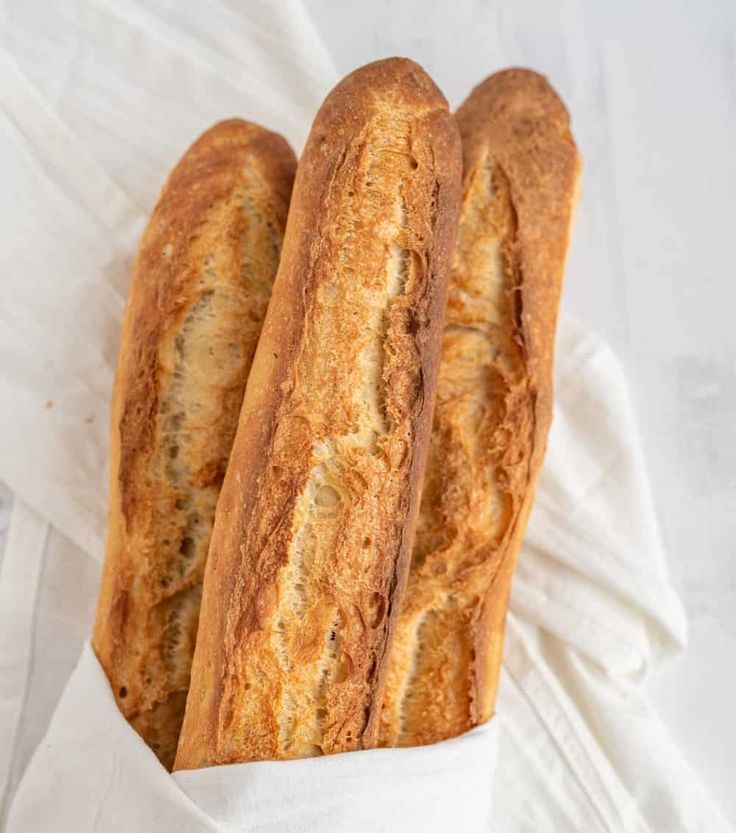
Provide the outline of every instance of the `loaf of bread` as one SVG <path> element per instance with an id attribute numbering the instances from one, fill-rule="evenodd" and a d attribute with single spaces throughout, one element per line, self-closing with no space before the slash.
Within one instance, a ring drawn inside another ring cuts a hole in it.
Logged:
<path id="1" fill-rule="evenodd" d="M 433 431 L 409 580 L 391 649 L 381 720 L 381 745 L 389 746 L 421 745 L 452 737 L 488 719 L 492 714 L 501 659 L 505 616 L 511 581 L 543 457 L 552 408 L 552 359 L 557 310 L 579 173 L 579 161 L 566 110 L 545 79 L 529 70 L 510 70 L 493 75 L 475 89 L 456 114 L 463 145 L 463 194 L 457 247 L 453 261 Z"/>
<path id="2" fill-rule="evenodd" d="M 277 269 L 296 164 L 293 153 L 283 138 L 245 121 L 233 120 L 215 125 L 194 144 L 171 173 L 143 237 L 133 273 L 124 324 L 112 408 L 109 530 L 93 640 L 94 648 L 108 676 L 121 711 L 167 767 L 172 765 L 183 716 L 199 612 L 203 571 L 216 504 L 238 420 L 243 394 Z"/>
<path id="3" fill-rule="evenodd" d="M 209 554 L 191 683 L 175 769 L 263 759 L 289 759 L 376 746 L 385 654 L 393 617 L 406 577 L 430 429 L 446 291 L 460 199 L 461 165 L 458 131 L 442 95 L 419 66 L 405 59 L 388 59 L 355 71 L 331 92 L 316 117 L 298 169 L 279 272 L 247 388 L 239 425 L 218 507 Z"/>

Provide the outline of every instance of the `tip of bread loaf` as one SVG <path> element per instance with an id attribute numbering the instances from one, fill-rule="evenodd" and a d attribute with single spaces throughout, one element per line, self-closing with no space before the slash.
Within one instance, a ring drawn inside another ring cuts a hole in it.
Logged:
<path id="1" fill-rule="evenodd" d="M 170 200 L 172 210 L 178 213 L 186 202 L 185 194 L 201 194 L 200 183 L 203 176 L 213 176 L 217 170 L 227 171 L 240 159 L 248 159 L 248 164 L 257 169 L 271 182 L 278 199 L 288 207 L 296 162 L 296 157 L 288 142 L 282 136 L 255 123 L 238 118 L 230 118 L 216 123 L 199 136 L 190 146 L 164 182 L 159 198 L 159 208 L 166 194 L 179 192 L 177 198 Z"/>
<path id="2" fill-rule="evenodd" d="M 482 110 L 487 125 L 507 112 L 523 110 L 530 114 L 535 114 L 548 125 L 559 125 L 569 127 L 570 117 L 567 109 L 558 94 L 545 76 L 535 71 L 524 68 L 510 68 L 493 74 L 476 86 L 458 110 L 458 116 L 477 107 Z"/>
<path id="3" fill-rule="evenodd" d="M 364 137 L 365 126 L 378 117 L 389 123 L 396 120 L 407 119 L 413 123 L 426 118 L 431 122 L 430 131 L 436 144 L 436 151 L 445 160 L 450 180 L 459 179 L 461 168 L 460 135 L 446 99 L 429 75 L 415 62 L 407 58 L 395 57 L 384 59 L 359 67 L 340 81 L 326 97 L 315 118 L 300 162 L 295 185 L 295 194 L 299 192 L 302 177 L 332 176 L 325 168 L 318 176 L 314 168 L 319 168 L 334 156 L 329 152 L 336 146 L 342 147 L 349 137 Z"/>
<path id="4" fill-rule="evenodd" d="M 567 201 L 576 202 L 581 168 L 581 159 L 570 127 L 570 114 L 554 88 L 544 76 L 532 70 L 521 68 L 511 68 L 493 74 L 477 85 L 455 113 L 462 142 L 465 169 L 487 148 L 504 168 L 511 165 L 515 170 L 512 180 L 529 184 L 535 176 L 534 171 L 541 165 L 544 171 L 543 182 L 550 188 L 556 181 L 576 184 L 563 189 Z M 541 180 L 537 189 L 531 191 L 525 204 L 531 199 L 542 212 L 554 194 L 541 193 Z"/>
<path id="5" fill-rule="evenodd" d="M 365 65 L 356 69 L 339 82 L 328 97 L 326 103 L 336 96 L 341 100 L 357 92 L 361 97 L 379 101 L 391 95 L 393 91 L 399 91 L 403 101 L 412 105 L 424 105 L 427 109 L 440 108 L 445 109 L 449 107 L 446 98 L 425 70 L 413 60 L 403 57 L 389 57 Z"/>
<path id="6" fill-rule="evenodd" d="M 281 136 L 256 123 L 237 118 L 229 118 L 216 123 L 206 130 L 193 142 L 180 162 L 173 170 L 169 180 L 182 168 L 190 169 L 199 157 L 206 157 L 213 164 L 217 163 L 221 151 L 223 156 L 230 150 L 251 148 L 256 151 L 266 151 L 265 155 L 269 157 L 274 153 L 291 167 L 295 165 L 296 161 L 293 151 L 286 140 Z M 259 154 L 255 153 L 253 157 L 257 158 Z"/>
<path id="7" fill-rule="evenodd" d="M 218 121 L 202 133 L 191 147 L 196 147 L 200 145 L 211 145 L 213 141 L 219 139 L 226 140 L 230 138 L 241 140 L 245 136 L 255 137 L 261 135 L 273 136 L 286 143 L 286 139 L 257 123 L 237 117 L 233 117 Z"/>

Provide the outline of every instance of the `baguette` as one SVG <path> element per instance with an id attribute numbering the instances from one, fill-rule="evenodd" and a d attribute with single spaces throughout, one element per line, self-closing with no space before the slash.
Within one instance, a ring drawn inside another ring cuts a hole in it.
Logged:
<path id="1" fill-rule="evenodd" d="M 216 125 L 194 143 L 169 177 L 143 237 L 134 269 L 124 324 L 112 407 L 109 529 L 93 639 L 94 648 L 107 675 L 122 713 L 168 768 L 172 766 L 185 704 L 198 617 L 204 564 L 218 495 L 238 420 L 244 390 L 277 267 L 297 160 L 284 139 L 245 121 L 233 120 Z"/>
<path id="2" fill-rule="evenodd" d="M 176 770 L 252 760 L 297 758 L 376 746 L 384 658 L 393 616 L 405 580 L 430 429 L 443 313 L 460 196 L 461 158 L 456 125 L 440 92 L 419 66 L 405 59 L 388 59 L 355 71 L 331 92 L 316 117 L 298 169 L 282 256 L 272 299 L 247 388 L 236 439 L 218 507 L 205 578 L 201 619 Z"/>
<path id="3" fill-rule="evenodd" d="M 504 623 L 512 575 L 532 503 L 551 418 L 553 344 L 559 298 L 579 172 L 579 159 L 563 104 L 543 77 L 526 70 L 509 70 L 491 76 L 474 90 L 456 114 L 463 144 L 464 180 L 458 240 L 452 269 L 433 431 L 407 590 L 392 645 L 381 720 L 381 746 L 424 745 L 457 735 L 492 716 L 502 653 Z"/>

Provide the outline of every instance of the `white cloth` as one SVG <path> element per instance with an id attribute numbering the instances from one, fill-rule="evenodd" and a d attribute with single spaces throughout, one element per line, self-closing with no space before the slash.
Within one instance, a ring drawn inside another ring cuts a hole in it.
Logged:
<path id="1" fill-rule="evenodd" d="M 17 496 L 0 578 L 0 784 L 4 814 L 87 638 L 104 538 L 108 407 L 130 262 L 161 181 L 191 140 L 216 119 L 240 114 L 283 132 L 299 150 L 314 111 L 337 76 L 298 0 L 281 2 L 178 4 L 155 0 L 81 0 L 39 8 L 22 0 L 0 0 L 0 269 L 4 287 L 0 319 L 0 474 Z M 728 826 L 648 705 L 642 684 L 651 668 L 684 646 L 684 617 L 667 575 L 623 375 L 609 349 L 583 328 L 563 316 L 557 350 L 555 418 L 535 508 L 513 588 L 499 703 L 500 746 L 491 829 L 498 832 L 727 831 Z M 60 830 L 64 794 L 46 788 L 75 698 L 94 674 L 85 653 L 12 812 L 26 814 L 18 830 Z M 90 722 L 107 710 L 109 720 L 91 738 L 105 743 L 121 729 L 111 758 L 148 754 L 101 696 L 88 705 Z M 182 788 L 201 806 L 188 805 L 207 831 L 210 795 L 162 776 L 149 755 L 141 769 L 141 789 L 158 782 L 183 807 Z M 85 760 L 82 744 L 64 754 L 62 787 Z M 298 766 L 359 768 L 378 752 Z M 120 784 L 110 761 L 100 761 L 106 803 Z M 290 796 L 283 774 L 260 784 Z M 156 829 L 188 829 L 172 817 Z M 213 776 L 232 786 L 228 767 Z M 300 830 L 295 819 L 281 829 Z M 396 783 L 412 780 L 401 770 Z"/>
<path id="2" fill-rule="evenodd" d="M 67 831 L 75 833 L 114 833 L 133 829 L 136 833 L 219 831 L 246 833 L 319 833 L 328 829 L 332 833 L 392 832 L 443 833 L 451 829 L 482 831 L 488 822 L 491 773 L 496 758 L 497 720 L 457 738 L 430 747 L 396 750 L 373 750 L 298 761 L 250 763 L 178 772 L 171 777 L 119 712 L 103 670 L 88 643 L 56 710 L 51 726 L 18 791 L 7 831 Z"/>

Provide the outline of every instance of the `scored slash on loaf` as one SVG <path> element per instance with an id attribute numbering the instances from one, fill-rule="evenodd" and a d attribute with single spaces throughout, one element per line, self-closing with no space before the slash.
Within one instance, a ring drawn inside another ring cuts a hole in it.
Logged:
<path id="1" fill-rule="evenodd" d="M 242 120 L 219 123 L 198 139 L 171 173 L 143 237 L 133 273 L 124 324 L 112 406 L 109 530 L 93 639 L 94 648 L 109 679 L 120 710 L 168 768 L 173 764 L 185 703 L 197 627 L 203 570 L 216 504 L 239 415 L 244 390 L 277 268 L 296 163 L 293 153 L 283 138 Z"/>
<path id="2" fill-rule="evenodd" d="M 441 327 L 460 196 L 461 159 L 457 129 L 443 97 L 422 69 L 406 59 L 391 59 L 366 66 L 347 77 L 329 95 L 316 118 L 297 173 L 280 267 L 247 390 L 211 540 L 191 683 L 175 768 L 179 769 L 270 758 L 293 758 L 376 746 L 382 681 L 389 634 L 405 581 L 431 423 Z"/>

